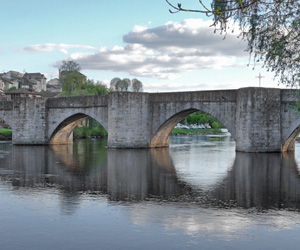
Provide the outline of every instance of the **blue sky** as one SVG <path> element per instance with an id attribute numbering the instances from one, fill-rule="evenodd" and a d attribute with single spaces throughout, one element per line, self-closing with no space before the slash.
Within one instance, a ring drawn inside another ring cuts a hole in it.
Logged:
<path id="1" fill-rule="evenodd" d="M 214 34 L 213 29 L 209 27 L 210 21 L 203 15 L 192 13 L 185 13 L 169 14 L 169 5 L 163 0 L 144 1 L 138 0 L 115 0 L 111 1 L 97 0 L 0 0 L 1 6 L 0 72 L 15 70 L 21 72 L 40 72 L 45 74 L 48 80 L 58 76 L 58 67 L 62 60 L 74 60 L 81 65 L 82 71 L 88 78 L 108 83 L 113 77 L 128 78 L 137 78 L 143 82 L 145 91 L 153 92 L 202 90 L 215 89 L 227 89 L 254 86 L 258 86 L 258 79 L 254 77 L 261 72 L 264 77 L 262 81 L 262 87 L 278 87 L 277 79 L 273 80 L 273 74 L 265 72 L 258 64 L 253 71 L 253 66 L 247 67 L 249 60 L 249 55 L 244 51 L 246 44 L 236 38 L 237 34 L 229 34 L 225 40 L 218 34 Z M 182 5 L 190 7 L 198 7 L 198 0 L 181 0 Z"/>

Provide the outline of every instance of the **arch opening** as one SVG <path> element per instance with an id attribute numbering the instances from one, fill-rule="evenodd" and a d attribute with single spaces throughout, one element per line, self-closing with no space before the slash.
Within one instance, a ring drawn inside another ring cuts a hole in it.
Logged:
<path id="1" fill-rule="evenodd" d="M 74 138 L 81 138 L 94 135 L 96 136 L 101 134 L 103 137 L 108 135 L 105 129 L 98 121 L 87 115 L 82 113 L 79 113 L 69 117 L 60 123 L 56 128 L 52 134 L 50 138 L 50 144 L 67 144 L 72 143 Z"/>
<path id="2" fill-rule="evenodd" d="M 184 120 L 187 124 L 185 128 L 191 131 L 195 128 L 201 130 L 207 128 L 227 128 L 223 125 L 224 123 L 213 116 L 205 112 L 194 108 L 190 108 L 192 109 L 187 109 L 180 112 L 174 115 L 165 121 L 158 129 L 152 139 L 150 143 L 150 147 L 165 147 L 169 146 L 169 141 L 171 133 L 177 124 L 183 123 Z M 191 116 L 199 115 L 199 119 L 191 117 Z M 202 116 L 206 116 L 206 121 L 208 122 L 203 122 L 204 117 Z M 205 127 L 201 127 L 201 125 L 205 125 Z"/>

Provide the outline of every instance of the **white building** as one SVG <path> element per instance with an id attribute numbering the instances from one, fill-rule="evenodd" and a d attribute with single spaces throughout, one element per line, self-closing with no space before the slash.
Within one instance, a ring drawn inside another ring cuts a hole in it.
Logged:
<path id="1" fill-rule="evenodd" d="M 23 88 L 29 89 L 30 90 L 34 90 L 38 92 L 45 91 L 46 91 L 46 79 L 47 79 L 43 74 L 39 73 L 25 73 L 22 79 L 21 86 Z"/>
<path id="2" fill-rule="evenodd" d="M 59 79 L 57 78 L 56 78 L 49 80 L 47 83 L 47 91 L 54 92 L 62 92 L 62 85 Z"/>
<path id="3" fill-rule="evenodd" d="M 5 90 L 3 89 L 8 89 L 12 87 L 14 87 L 19 88 L 22 81 L 23 74 L 16 71 L 11 71 L 4 73 L 0 74 L 0 89 Z"/>

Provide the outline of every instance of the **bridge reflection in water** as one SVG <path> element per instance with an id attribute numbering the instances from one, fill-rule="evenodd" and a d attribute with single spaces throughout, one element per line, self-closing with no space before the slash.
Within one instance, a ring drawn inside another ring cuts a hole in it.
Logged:
<path id="1" fill-rule="evenodd" d="M 203 188 L 195 182 L 191 183 L 177 171 L 174 165 L 168 148 L 164 149 L 150 149 L 130 150 L 106 149 L 104 141 L 80 141 L 72 145 L 55 145 L 51 147 L 42 146 L 38 147 L 32 146 L 12 146 L 8 144 L 0 144 L 0 184 L 12 188 L 12 192 L 20 192 L 27 195 L 32 193 L 41 192 L 51 189 L 57 190 L 61 195 L 63 209 L 71 213 L 79 202 L 81 194 L 105 198 L 111 201 L 123 201 L 180 202 L 184 203 L 189 202 L 205 207 L 238 207 L 249 208 L 254 207 L 260 209 L 281 208 L 300 209 L 300 183 L 299 170 L 293 153 L 276 154 L 272 153 L 236 153 L 234 164 L 228 170 L 226 175 L 211 185 L 209 189 Z"/>

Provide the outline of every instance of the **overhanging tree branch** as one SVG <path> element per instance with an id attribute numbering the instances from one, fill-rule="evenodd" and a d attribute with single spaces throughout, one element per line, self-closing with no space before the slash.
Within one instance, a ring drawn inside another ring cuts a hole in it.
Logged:
<path id="1" fill-rule="evenodd" d="M 179 3 L 175 4 L 169 0 L 165 0 L 171 8 L 170 13 L 187 12 L 194 12 L 208 16 L 212 18 L 215 31 L 218 30 L 225 34 L 231 30 L 230 22 L 234 21 L 237 25 L 240 33 L 239 36 L 248 43 L 247 51 L 252 55 L 254 62 L 263 62 L 264 66 L 269 70 L 275 72 L 275 75 L 280 77 L 280 82 L 288 86 L 300 86 L 300 62 L 299 58 L 300 54 L 300 1 L 294 0 L 267 0 L 263 1 L 257 0 L 212 0 L 210 4 L 205 5 L 202 0 L 199 0 L 199 9 L 187 9 Z"/>

